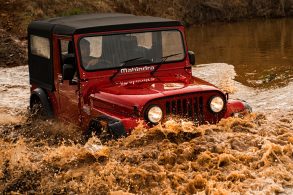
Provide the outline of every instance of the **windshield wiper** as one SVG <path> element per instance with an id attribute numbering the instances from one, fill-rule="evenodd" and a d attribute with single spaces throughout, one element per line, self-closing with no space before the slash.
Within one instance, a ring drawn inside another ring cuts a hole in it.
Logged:
<path id="1" fill-rule="evenodd" d="M 138 57 L 126 60 L 121 62 L 119 67 L 115 73 L 110 77 L 110 80 L 113 80 L 123 67 L 126 67 L 124 66 L 128 64 L 127 63 L 138 60 L 143 58 L 143 56 L 139 57 Z"/>
<path id="2" fill-rule="evenodd" d="M 152 70 L 150 74 L 153 75 L 160 67 L 168 58 L 182 54 L 183 53 L 177 53 L 169 55 L 162 57 L 162 58 L 161 62 L 153 69 L 155 70 Z"/>

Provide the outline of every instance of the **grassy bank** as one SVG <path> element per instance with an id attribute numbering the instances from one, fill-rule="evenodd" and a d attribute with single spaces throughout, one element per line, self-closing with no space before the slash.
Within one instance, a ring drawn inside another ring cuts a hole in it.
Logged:
<path id="1" fill-rule="evenodd" d="M 246 18 L 261 17 L 276 17 L 293 16 L 293 0 L 214 0 L 164 0 L 160 1 L 148 0 L 96 0 L 92 1 L 86 0 L 37 0 L 33 1 L 27 0 L 10 1 L 0 0 L 1 5 L 0 9 L 1 17 L 1 27 L 21 37 L 25 37 L 27 24 L 32 20 L 43 18 L 76 14 L 98 12 L 119 12 L 130 13 L 138 15 L 150 15 L 178 19 L 189 25 L 197 23 L 215 21 L 232 21 Z"/>

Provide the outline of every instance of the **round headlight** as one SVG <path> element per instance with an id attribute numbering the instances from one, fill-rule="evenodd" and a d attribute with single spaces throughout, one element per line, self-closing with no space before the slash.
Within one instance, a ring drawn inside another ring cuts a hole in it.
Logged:
<path id="1" fill-rule="evenodd" d="M 163 112 L 161 108 L 157 106 L 155 106 L 151 107 L 148 111 L 147 116 L 150 122 L 155 123 L 156 123 L 160 122 L 163 116 Z"/>
<path id="2" fill-rule="evenodd" d="M 213 97 L 210 102 L 210 107 L 213 112 L 218 113 L 222 111 L 224 107 L 224 101 L 221 97 L 217 96 L 215 97 Z"/>

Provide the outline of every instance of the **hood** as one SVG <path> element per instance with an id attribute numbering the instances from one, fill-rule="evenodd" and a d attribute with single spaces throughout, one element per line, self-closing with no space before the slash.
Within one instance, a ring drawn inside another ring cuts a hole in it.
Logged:
<path id="1" fill-rule="evenodd" d="M 123 80 L 101 87 L 98 92 L 91 95 L 91 99 L 96 100 L 103 101 L 109 103 L 114 104 L 131 109 L 135 106 L 140 109 L 149 101 L 158 98 L 169 96 L 191 93 L 206 91 L 220 91 L 215 86 L 209 83 L 198 78 L 193 77 L 177 76 L 176 79 L 172 78 L 172 80 L 165 78 L 159 78 L 155 77 L 143 78 L 132 80 Z"/>

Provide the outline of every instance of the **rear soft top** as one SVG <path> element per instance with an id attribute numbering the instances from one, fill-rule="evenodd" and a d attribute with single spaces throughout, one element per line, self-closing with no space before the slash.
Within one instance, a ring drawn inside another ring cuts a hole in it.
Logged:
<path id="1" fill-rule="evenodd" d="M 77 34 L 97 32 L 119 30 L 135 29 L 178 26 L 182 25 L 181 22 L 173 20 L 156 17 L 144 16 L 137 16 L 128 14 L 112 13 L 105 13 L 103 14 L 96 14 L 78 15 L 63 17 L 54 18 L 31 22 L 28 28 L 28 60 L 30 76 L 30 84 L 36 84 L 43 88 L 51 91 L 55 90 L 54 83 L 53 55 L 52 38 L 52 34 L 67 35 L 71 36 Z M 31 36 L 39 36 L 47 38 L 49 42 L 50 52 L 50 57 L 46 58 L 31 54 Z"/>
<path id="2" fill-rule="evenodd" d="M 28 30 L 29 34 L 36 34 L 48 37 L 52 33 L 67 35 L 96 32 L 116 30 L 123 30 L 145 28 L 167 27 L 170 26 L 180 26 L 183 24 L 179 21 L 173 20 L 156 17 L 146 16 L 137 16 L 129 14 L 111 13 L 106 13 L 102 14 L 96 14 L 78 15 L 48 19 L 45 20 L 35 21 L 30 24 Z"/>

